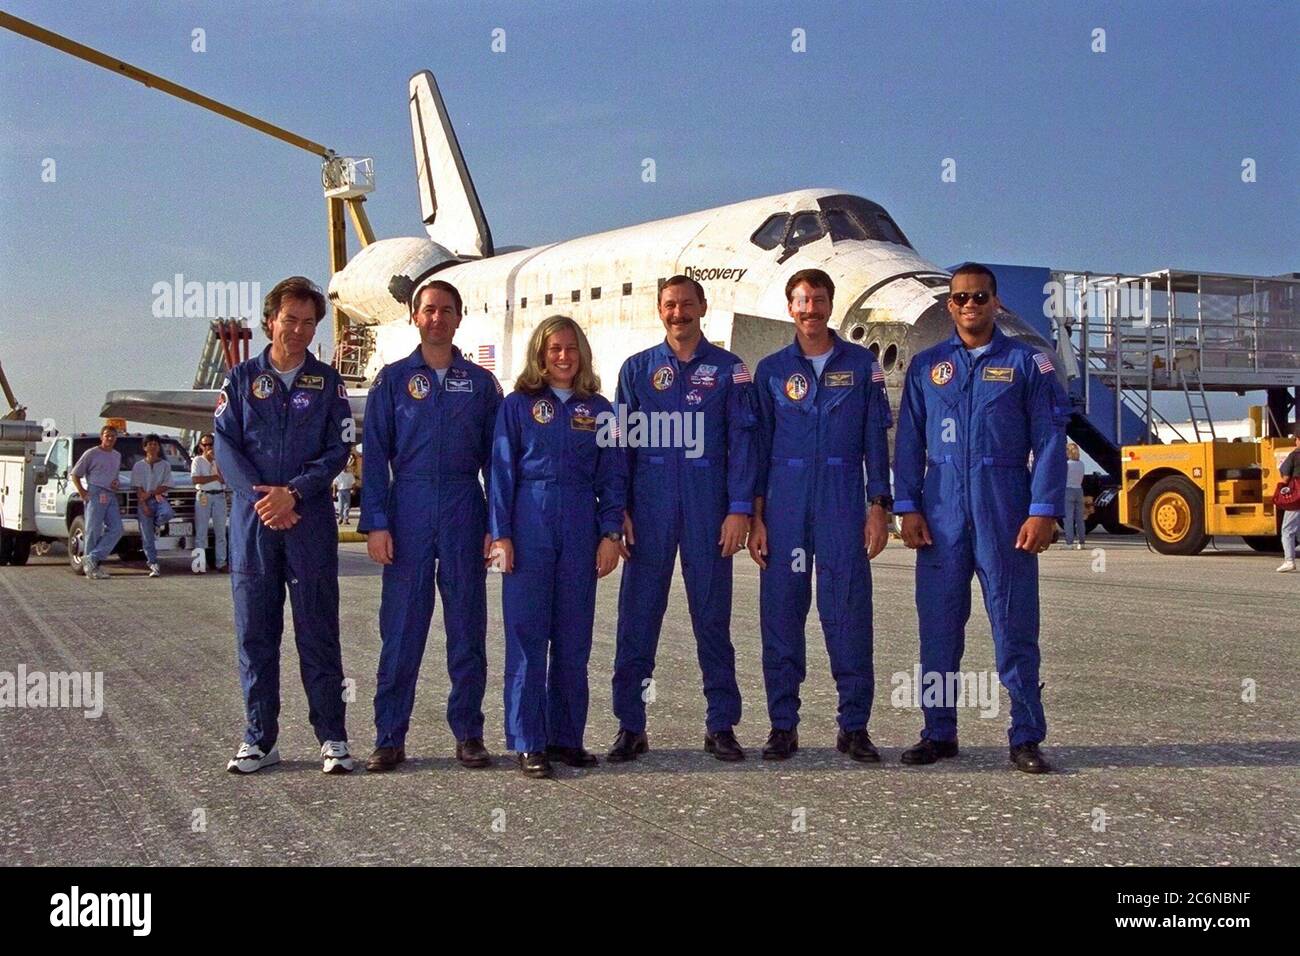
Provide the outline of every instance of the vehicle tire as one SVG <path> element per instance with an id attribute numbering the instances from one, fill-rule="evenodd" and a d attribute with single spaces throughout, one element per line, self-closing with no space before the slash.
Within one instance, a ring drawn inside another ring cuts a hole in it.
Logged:
<path id="1" fill-rule="evenodd" d="M 32 539 L 29 534 L 15 536 L 9 556 L 9 563 L 14 566 L 24 566 L 28 562 L 32 545 Z"/>
<path id="2" fill-rule="evenodd" d="M 0 566 L 9 564 L 13 551 L 16 536 L 13 532 L 0 528 Z"/>
<path id="3" fill-rule="evenodd" d="M 1280 535 L 1265 535 L 1261 536 L 1243 536 L 1243 540 L 1252 550 L 1263 553 L 1279 554 L 1283 552 Z"/>
<path id="4" fill-rule="evenodd" d="M 83 565 L 86 536 L 84 515 L 75 515 L 69 526 L 69 535 L 67 541 L 69 564 L 73 573 L 79 574 L 83 572 Z"/>
<path id="5" fill-rule="evenodd" d="M 1147 540 L 1154 549 L 1162 554 L 1187 556 L 1196 554 L 1203 550 L 1208 540 L 1205 530 L 1203 493 L 1189 480 L 1181 476 L 1169 476 L 1156 482 L 1148 492 L 1143 503 L 1143 525 Z"/>

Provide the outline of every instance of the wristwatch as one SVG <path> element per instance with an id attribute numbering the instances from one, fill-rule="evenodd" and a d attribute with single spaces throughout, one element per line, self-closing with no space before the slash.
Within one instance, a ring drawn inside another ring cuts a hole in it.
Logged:
<path id="1" fill-rule="evenodd" d="M 602 538 L 606 540 L 610 540 L 616 543 L 621 544 L 623 540 L 623 534 L 619 531 L 610 531 L 603 534 Z"/>
<path id="2" fill-rule="evenodd" d="M 872 505 L 880 505 L 886 511 L 891 511 L 894 501 L 891 495 L 878 495 L 871 498 L 868 502 Z"/>
<path id="3" fill-rule="evenodd" d="M 291 483 L 286 486 L 287 489 L 298 502 L 302 502 L 303 498 L 301 492 Z"/>

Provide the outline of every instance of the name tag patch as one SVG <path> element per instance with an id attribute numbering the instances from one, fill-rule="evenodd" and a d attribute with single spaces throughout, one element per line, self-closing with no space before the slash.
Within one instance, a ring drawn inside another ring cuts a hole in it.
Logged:
<path id="1" fill-rule="evenodd" d="M 575 430 L 588 431 L 592 432 L 596 431 L 596 421 L 594 417 L 588 416 L 575 415 L 570 418 L 571 424 L 571 428 Z"/>
<path id="2" fill-rule="evenodd" d="M 854 373 L 851 371 L 827 372 L 824 378 L 825 385 L 828 387 L 851 387 L 854 383 Z"/>
<path id="3" fill-rule="evenodd" d="M 444 381 L 444 389 L 446 392 L 469 393 L 473 393 L 473 382 L 469 378 L 453 378 L 449 375 Z"/>
<path id="4" fill-rule="evenodd" d="M 316 375 L 301 375 L 296 382 L 297 387 L 305 389 L 323 390 L 324 386 L 324 377 Z"/>
<path id="5" fill-rule="evenodd" d="M 1014 367 L 985 367 L 981 378 L 985 381 L 1011 383 L 1014 379 Z"/>

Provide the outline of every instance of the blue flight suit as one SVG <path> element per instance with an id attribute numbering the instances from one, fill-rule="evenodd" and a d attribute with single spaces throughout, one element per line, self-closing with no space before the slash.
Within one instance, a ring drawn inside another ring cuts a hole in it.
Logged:
<path id="1" fill-rule="evenodd" d="M 383 367 L 369 390 L 366 406 L 360 532 L 388 529 L 393 539 L 393 563 L 384 567 L 380 617 L 381 648 L 374 705 L 378 747 L 403 747 L 414 703 L 416 684 L 434 608 L 434 578 L 442 595 L 451 691 L 447 707 L 447 720 L 458 741 L 482 737 L 484 718 L 481 710 L 487 675 L 486 639 L 487 611 L 483 547 L 486 528 L 486 503 L 478 475 L 486 475 L 501 391 L 494 374 L 465 359 L 457 349 L 441 383 L 417 347 L 409 357 Z"/>
<path id="2" fill-rule="evenodd" d="M 906 377 L 895 444 L 896 513 L 922 512 L 934 544 L 917 550 L 916 593 L 920 635 L 920 661 L 923 674 L 959 672 L 971 604 L 971 577 L 978 574 L 992 628 L 1000 682 L 1007 688 L 1012 704 L 1010 745 L 1041 742 L 1047 733 L 1039 685 L 1038 555 L 1015 548 L 1018 531 L 1029 516 L 1059 517 L 1063 514 L 1066 477 L 1066 432 L 1070 406 L 1049 357 L 995 329 L 989 350 L 973 360 L 958 335 L 913 357 Z M 924 707 L 924 738 L 940 741 L 957 740 L 956 707 Z"/>
<path id="3" fill-rule="evenodd" d="M 588 663 L 592 642 L 596 588 L 596 553 L 601 534 L 621 530 L 625 501 L 625 458 L 607 418 L 613 415 L 609 401 L 599 394 L 584 398 L 574 394 L 564 403 L 549 387 L 535 396 L 514 390 L 501 404 L 495 428 L 489 484 L 489 523 L 492 539 L 510 538 L 514 548 L 514 570 L 503 579 L 503 604 L 506 644 L 504 699 L 507 749 L 520 753 L 543 751 L 547 746 L 582 747 L 588 708 Z"/>
<path id="4" fill-rule="evenodd" d="M 767 568 L 760 573 L 760 613 L 764 676 L 771 727 L 782 730 L 795 730 L 799 719 L 799 688 L 806 675 L 805 625 L 811 602 L 811 573 L 816 561 L 817 605 L 838 693 L 838 725 L 846 733 L 867 727 L 874 695 L 871 579 L 864 534 L 868 497 L 890 494 L 887 430 L 893 425 L 882 371 L 869 349 L 844 341 L 831 332 L 832 350 L 819 380 L 797 341 L 759 362 L 755 382 L 762 455 L 757 493 L 763 495 L 768 549 Z"/>
<path id="5" fill-rule="evenodd" d="M 290 389 L 286 389 L 269 361 L 269 346 L 261 354 L 234 367 L 223 384 L 214 420 L 215 456 L 228 488 L 233 490 L 229 548 L 240 676 L 247 712 L 246 742 L 268 752 L 277 740 L 280 693 L 279 653 L 283 627 L 284 592 L 288 586 L 301 673 L 309 704 L 309 718 L 319 742 L 347 740 L 339 630 L 337 532 L 330 485 L 347 460 L 353 425 L 344 383 L 336 370 L 308 354 Z M 295 507 L 301 519 L 287 531 L 269 530 L 257 516 L 253 504 L 261 495 L 253 485 L 293 485 L 303 498 Z"/>
<path id="6" fill-rule="evenodd" d="M 697 447 L 640 447 L 629 443 L 627 502 L 635 539 L 621 577 L 612 706 L 621 728 L 640 733 L 646 729 L 646 708 L 642 689 L 652 675 L 678 547 L 707 704 L 706 727 L 710 733 L 732 729 L 741 719 L 741 698 L 735 674 L 735 656 L 730 634 L 732 595 L 732 557 L 721 557 L 719 540 L 723 521 L 730 514 L 751 515 L 757 466 L 750 375 L 738 356 L 702 339 L 693 359 L 681 364 L 666 342 L 632 356 L 621 367 L 616 402 L 619 413 L 673 413 L 681 422 L 702 420 L 704 426 L 691 434 Z"/>

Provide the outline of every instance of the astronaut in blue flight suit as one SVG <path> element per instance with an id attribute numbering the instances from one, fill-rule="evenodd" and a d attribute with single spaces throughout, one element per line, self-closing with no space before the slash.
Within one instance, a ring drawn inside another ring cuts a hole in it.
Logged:
<path id="1" fill-rule="evenodd" d="M 278 761 L 279 669 L 285 589 L 289 593 L 302 678 L 309 702 L 309 718 L 321 746 L 322 769 L 327 773 L 349 773 L 353 766 L 347 743 L 338 611 L 337 534 L 331 498 L 331 482 L 348 458 L 353 425 L 344 382 L 336 371 L 306 351 L 327 308 L 323 294 L 308 278 L 292 277 L 277 284 L 265 298 L 263 328 L 272 342 L 260 355 L 234 367 L 223 384 L 214 419 L 215 453 L 218 465 L 234 495 L 229 547 L 240 676 L 248 722 L 243 744 L 226 769 L 247 774 Z"/>
<path id="2" fill-rule="evenodd" d="M 705 750 L 726 762 L 745 758 L 732 730 L 742 715 L 730 630 L 732 595 L 732 556 L 744 547 L 749 528 L 757 459 L 749 371 L 739 357 L 705 340 L 700 323 L 708 308 L 700 284 L 681 274 L 667 280 L 659 293 L 658 311 L 667 333 L 665 341 L 625 360 L 620 375 L 615 406 L 633 422 L 652 415 L 670 415 L 682 423 L 680 447 L 628 447 L 627 516 L 623 525 L 625 563 L 621 580 L 612 704 L 620 729 L 608 759 L 614 762 L 630 760 L 647 750 L 646 701 L 678 547 L 707 704 Z M 692 447 L 685 447 L 688 423 Z"/>
<path id="3" fill-rule="evenodd" d="M 791 275 L 786 287 L 788 310 L 795 327 L 795 342 L 759 362 L 754 385 L 762 447 L 750 554 L 760 566 L 760 614 L 764 675 L 771 728 L 763 759 L 786 759 L 798 750 L 799 688 L 806 674 L 805 624 L 811 601 L 811 573 L 816 566 L 818 608 L 839 699 L 837 749 L 859 762 L 879 762 L 880 757 L 867 732 L 874 691 L 871 575 L 868 563 L 887 545 L 890 498 L 887 432 L 892 423 L 882 370 L 869 350 L 840 339 L 827 327 L 835 287 L 826 272 L 812 268 Z"/>
<path id="4" fill-rule="evenodd" d="M 591 650 L 597 579 L 610 573 L 619 561 L 625 500 L 624 452 L 610 423 L 613 412 L 592 369 L 590 349 L 580 328 L 570 317 L 554 316 L 540 322 L 530 339 L 524 370 L 499 409 L 494 435 L 488 491 L 492 565 L 504 573 L 503 602 L 506 645 L 504 700 L 507 748 L 517 753 L 521 770 L 529 777 L 550 777 L 552 757 L 577 768 L 595 765 L 598 759 L 582 747 L 589 701 L 587 668 Z"/>
<path id="5" fill-rule="evenodd" d="M 486 686 L 486 561 L 490 542 L 486 530 L 486 503 L 478 475 L 486 475 L 501 390 L 493 373 L 465 359 L 452 343 L 463 313 L 460 293 L 446 281 L 435 280 L 420 287 L 412 301 L 412 317 L 420 332 L 421 344 L 407 357 L 384 367 L 371 385 L 366 404 L 360 532 L 367 533 L 368 554 L 384 567 L 380 617 L 381 649 L 375 696 L 376 747 L 366 765 L 371 772 L 389 771 L 405 760 L 405 740 L 414 703 L 416 684 L 434 608 L 434 579 L 442 596 L 451 689 L 446 715 L 456 740 L 456 757 L 465 767 L 487 767 L 492 760 L 484 745 L 482 702 Z"/>
<path id="6" fill-rule="evenodd" d="M 1042 774 L 1052 769 L 1037 747 L 1047 734 L 1039 681 L 1039 615 L 1037 555 L 1049 548 L 1057 517 L 1063 515 L 1068 401 L 1049 356 L 1007 336 L 994 324 L 998 305 L 996 277 L 986 267 L 971 263 L 954 272 L 948 308 L 956 326 L 953 337 L 912 357 L 904 388 L 895 445 L 895 478 L 904 544 L 917 550 L 916 586 L 922 678 L 946 689 L 941 702 L 922 696 L 925 726 L 920 742 L 902 753 L 903 763 L 926 764 L 958 754 L 955 696 L 970 609 L 972 573 L 979 577 L 992 628 L 998 674 L 1011 699 L 1010 760 L 1018 770 Z"/>

